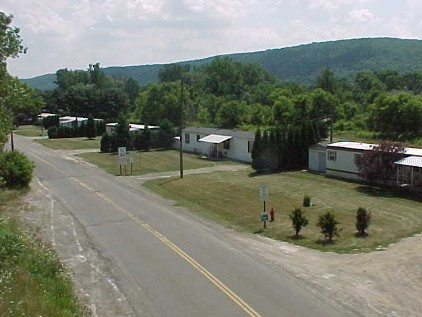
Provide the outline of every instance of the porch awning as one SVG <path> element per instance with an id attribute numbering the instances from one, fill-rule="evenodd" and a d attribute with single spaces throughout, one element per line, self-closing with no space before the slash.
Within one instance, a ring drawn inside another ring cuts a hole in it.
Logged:
<path id="1" fill-rule="evenodd" d="M 404 158 L 396 162 L 395 163 L 395 164 L 399 165 L 415 167 L 421 167 L 422 169 L 422 157 L 416 156 L 410 156 L 405 158 Z"/>
<path id="2" fill-rule="evenodd" d="M 226 136 L 222 135 L 210 134 L 198 140 L 200 142 L 205 142 L 209 143 L 218 144 L 223 142 L 232 138 L 232 136 Z"/>

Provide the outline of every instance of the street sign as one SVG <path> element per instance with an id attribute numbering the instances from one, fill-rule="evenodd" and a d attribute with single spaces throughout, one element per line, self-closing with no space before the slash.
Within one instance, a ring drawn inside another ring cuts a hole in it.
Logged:
<path id="1" fill-rule="evenodd" d="M 118 153 L 119 159 L 122 158 L 126 158 L 126 147 L 119 147 L 118 149 Z"/>
<path id="2" fill-rule="evenodd" d="M 260 216 L 261 220 L 261 221 L 265 222 L 263 221 L 268 221 L 268 214 L 265 210 L 265 212 L 262 212 Z"/>
<path id="3" fill-rule="evenodd" d="M 118 150 L 118 155 L 119 165 L 126 165 L 126 147 L 119 147 Z"/>
<path id="4" fill-rule="evenodd" d="M 259 191 L 260 189 L 260 201 L 266 202 L 267 200 L 268 202 L 269 193 L 269 189 L 267 184 L 260 184 Z"/>

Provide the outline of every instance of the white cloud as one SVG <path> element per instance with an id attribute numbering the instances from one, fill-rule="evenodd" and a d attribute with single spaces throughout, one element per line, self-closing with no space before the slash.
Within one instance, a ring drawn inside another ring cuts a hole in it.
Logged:
<path id="1" fill-rule="evenodd" d="M 358 9 L 360 10 L 355 10 L 348 13 L 348 21 L 355 22 L 372 22 L 374 17 L 371 11 L 367 9 Z"/>
<path id="2" fill-rule="evenodd" d="M 9 71 L 21 77 L 26 77 L 52 72 L 64 67 L 85 69 L 89 63 L 98 61 L 103 66 L 163 63 L 203 57 L 219 54 L 260 50 L 336 39 L 377 36 L 393 36 L 422 38 L 422 2 L 418 0 L 389 2 L 387 6 L 383 0 L 111 0 L 1 0 L 0 10 L 14 14 L 14 25 L 20 27 L 24 43 L 29 49 L 28 54 L 8 62 Z"/>

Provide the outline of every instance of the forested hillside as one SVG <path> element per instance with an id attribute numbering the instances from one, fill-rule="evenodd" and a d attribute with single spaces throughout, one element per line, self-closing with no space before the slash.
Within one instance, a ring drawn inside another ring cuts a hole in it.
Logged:
<path id="1" fill-rule="evenodd" d="M 360 71 L 389 69 L 397 71 L 402 74 L 417 69 L 422 69 L 422 40 L 409 40 L 386 38 L 372 38 L 370 39 L 357 39 L 308 44 L 299 46 L 251 53 L 235 54 L 228 55 L 232 60 L 244 63 L 257 64 L 282 81 L 296 82 L 300 84 L 311 84 L 321 71 L 328 68 L 338 77 L 344 77 L 350 80 Z M 138 81 L 141 86 L 158 81 L 158 73 L 165 65 L 143 65 L 141 66 L 111 67 L 102 69 L 106 75 L 122 78 L 132 78 Z M 51 89 L 55 87 L 54 82 L 55 78 L 53 74 L 23 80 L 36 89 Z M 184 62 L 179 64 L 190 64 L 193 68 L 210 62 L 215 58 L 204 59 Z"/>

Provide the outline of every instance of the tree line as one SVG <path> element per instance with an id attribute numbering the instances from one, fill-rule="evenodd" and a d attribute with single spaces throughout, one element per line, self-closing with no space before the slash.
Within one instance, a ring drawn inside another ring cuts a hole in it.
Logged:
<path id="1" fill-rule="evenodd" d="M 172 64 L 164 66 L 160 71 L 158 76 L 159 82 L 140 87 L 134 79 L 123 80 L 105 76 L 98 63 L 90 65 L 87 71 L 62 69 L 56 72 L 58 88 L 41 93 L 49 111 L 77 115 L 91 115 L 110 121 L 116 121 L 121 115 L 133 122 L 155 125 L 159 125 L 165 120 L 178 128 L 183 117 L 184 126 L 208 126 L 232 129 L 236 128 L 255 131 L 259 127 L 264 130 L 279 126 L 296 125 L 306 120 L 310 121 L 332 119 L 334 131 L 338 133 L 352 133 L 359 137 L 386 138 L 393 140 L 421 143 L 422 125 L 422 71 L 418 70 L 403 74 L 390 70 L 358 72 L 353 80 L 338 77 L 329 68 L 322 71 L 311 85 L 306 86 L 295 83 L 281 82 L 257 65 L 238 63 L 227 57 L 219 57 L 206 64 L 192 68 L 187 64 Z"/>

